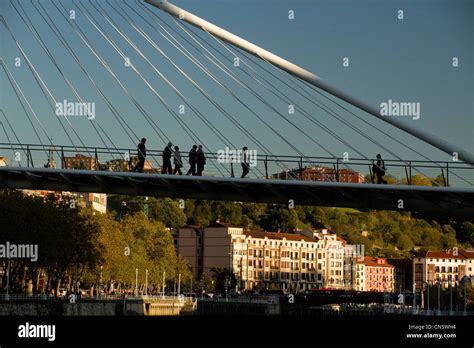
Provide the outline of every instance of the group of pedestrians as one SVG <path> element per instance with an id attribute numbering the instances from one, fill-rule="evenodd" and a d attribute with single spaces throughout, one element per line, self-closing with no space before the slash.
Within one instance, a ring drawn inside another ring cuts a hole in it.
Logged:
<path id="1" fill-rule="evenodd" d="M 186 175 L 193 175 L 202 176 L 206 162 L 206 157 L 201 145 L 197 146 L 193 145 L 192 149 L 190 150 L 188 155 L 190 168 L 189 169 Z"/>
<path id="2" fill-rule="evenodd" d="M 162 161 L 161 174 L 180 175 L 184 175 L 181 169 L 184 166 L 180 150 L 178 146 L 174 146 L 170 141 L 162 152 Z M 186 175 L 202 176 L 206 162 L 206 157 L 202 147 L 202 145 L 194 145 L 188 154 L 190 167 Z M 142 138 L 137 147 L 138 162 L 132 169 L 133 172 L 143 172 L 146 158 L 146 138 Z"/>
<path id="3" fill-rule="evenodd" d="M 162 163 L 161 174 L 179 175 L 183 175 L 181 168 L 184 166 L 180 150 L 178 146 L 174 146 L 170 141 L 162 152 Z M 202 145 L 193 145 L 188 154 L 189 169 L 185 175 L 202 176 L 206 162 L 206 157 L 202 147 Z M 386 167 L 381 155 L 377 153 L 376 160 L 372 167 L 373 174 L 377 177 L 377 184 L 387 184 L 387 181 L 383 178 L 386 173 Z M 141 173 L 143 170 L 146 158 L 146 138 L 142 138 L 140 142 L 137 146 L 138 163 L 133 167 L 132 171 Z M 241 178 L 243 178 L 249 173 L 250 169 L 248 151 L 248 147 L 242 147 L 242 160 L 241 164 L 242 168 L 242 173 Z"/>

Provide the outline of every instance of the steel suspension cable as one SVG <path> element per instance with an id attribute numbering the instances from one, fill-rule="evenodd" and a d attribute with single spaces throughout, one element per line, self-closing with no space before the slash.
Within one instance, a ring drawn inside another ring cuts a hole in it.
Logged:
<path id="1" fill-rule="evenodd" d="M 165 107 L 175 119 L 185 130 L 192 139 L 196 139 L 208 149 L 206 145 L 199 138 L 190 127 L 186 125 L 185 122 L 181 121 L 179 117 L 176 113 L 169 105 L 166 101 L 156 90 L 143 76 L 137 68 L 130 62 L 130 66 L 134 72 L 135 72 L 162 103 Z M 126 57 L 122 50 L 116 45 L 115 41 L 108 36 L 100 25 L 96 20 L 92 20 L 90 16 L 90 12 L 84 6 L 84 11 L 82 11 L 82 6 L 78 6 L 78 8 L 85 16 L 94 27 L 106 40 L 124 60 Z M 223 174 L 219 167 L 212 162 L 215 167 L 223 177 Z M 94 6 L 94 7 L 100 14 L 100 11 Z M 227 172 L 229 170 L 226 168 Z"/>
<path id="2" fill-rule="evenodd" d="M 25 17 L 21 14 L 11 0 L 10 1 L 13 7 L 23 21 L 27 26 L 32 35 L 33 35 L 58 71 L 74 95 L 79 102 L 84 103 L 84 101 L 77 90 L 68 78 L 67 78 L 62 70 L 46 45 L 39 34 L 30 18 L 21 4 L 22 3 L 18 3 L 23 12 Z M 92 119 L 88 119 L 105 147 L 107 147 L 106 143 L 94 124 Z M 95 120 L 99 127 L 101 126 L 96 119 Z"/>
<path id="3" fill-rule="evenodd" d="M 209 57 L 200 50 L 191 42 L 173 28 L 171 27 L 158 16 L 152 12 L 147 7 L 143 6 L 144 9 L 149 17 L 165 31 L 168 36 L 164 35 L 161 31 L 157 29 L 130 5 L 126 3 L 125 5 L 127 6 L 147 23 L 151 27 L 152 27 L 164 38 L 204 72 L 208 76 L 231 95 L 251 113 L 256 114 L 252 109 L 228 87 L 224 84 L 190 52 L 165 28 L 160 23 L 156 21 L 154 17 L 158 18 L 161 22 L 167 26 L 177 34 L 185 41 L 195 49 L 205 56 L 209 60 L 221 70 L 228 75 L 229 73 L 223 69 Z M 262 142 L 243 126 L 231 115 L 224 109 L 223 112 L 229 115 L 231 122 L 245 134 L 252 141 L 265 150 L 276 163 L 282 168 L 288 169 Z M 139 2 L 137 2 L 138 5 L 143 5 Z"/>
<path id="4" fill-rule="evenodd" d="M 21 149 L 22 149 L 26 156 L 28 156 L 27 152 L 24 148 L 17 134 L 11 124 L 8 118 L 4 112 L 3 109 L 0 109 L 0 114 L 1 112 L 3 116 L 9 127 L 17 142 L 17 144 L 20 144 Z M 21 160 L 20 163 L 20 168 L 21 166 Z M 8 140 L 10 141 L 9 138 Z"/>
<path id="5" fill-rule="evenodd" d="M 111 25 L 122 37 L 152 68 L 160 77 L 193 111 L 214 133 L 224 144 L 228 143 L 234 146 L 230 140 L 210 122 L 206 119 L 204 115 L 186 98 L 182 92 L 178 90 L 176 86 L 162 73 L 156 67 L 142 52 L 133 42 L 130 38 L 119 29 L 117 24 L 110 16 L 106 15 L 107 11 L 98 4 L 98 5 L 102 10 L 102 15 Z M 164 57 L 169 59 L 155 44 L 154 48 L 158 50 Z M 179 72 L 183 74 L 185 72 L 181 71 Z M 95 9 L 100 12 L 97 8 Z M 93 4 L 91 5 L 95 8 Z"/>
<path id="6" fill-rule="evenodd" d="M 145 118 L 152 128 L 163 142 L 165 138 L 157 131 L 157 127 L 161 133 L 161 129 L 154 123 L 146 112 L 136 100 L 110 67 L 107 62 L 94 48 L 80 27 L 75 22 L 73 26 L 67 19 L 59 8 L 53 3 L 57 10 L 66 20 L 68 22 L 75 33 L 92 53 L 99 62 L 117 83 Z M 103 98 L 107 99 L 107 105 L 113 110 L 113 114 L 126 134 L 133 143 L 136 142 L 139 138 L 123 117 L 108 99 L 104 93 Z M 159 163 L 152 153 L 151 157 L 155 159 Z M 130 135 L 131 132 L 133 136 Z"/>
<path id="7" fill-rule="evenodd" d="M 20 52 L 22 56 L 25 60 L 37 83 L 53 111 L 54 114 L 55 108 L 56 100 L 49 89 L 46 85 L 34 66 L 29 59 L 28 56 L 19 43 L 3 17 L 2 21 L 5 27 L 10 34 L 12 38 Z M 61 121 L 60 117 L 57 117 L 58 121 L 72 145 L 77 149 L 77 148 L 74 142 Z M 80 141 L 85 148 L 85 144 L 84 144 L 67 117 L 68 116 L 64 116 L 64 117 L 73 130 L 73 131 Z M 54 105 L 50 102 L 53 101 Z"/>
<path id="8" fill-rule="evenodd" d="M 205 90 L 198 86 L 197 88 L 216 108 L 223 113 L 223 115 L 233 123 L 237 128 L 243 132 L 248 136 L 248 131 L 243 127 L 240 124 L 236 119 L 221 106 L 214 100 L 212 98 Z M 184 55 L 209 76 L 213 78 L 212 73 L 210 76 L 210 72 L 202 69 L 200 63 L 201 62 L 197 63 L 178 47 L 171 42 L 183 55 Z M 138 26 L 140 33 L 143 37 L 148 36 L 144 39 L 149 40 L 156 44 L 144 31 L 141 27 Z M 137 14 L 148 24 L 154 28 L 153 25 L 144 18 L 139 14 L 131 7 L 127 4 L 125 5 L 129 6 Z M 262 175 L 264 174 L 257 168 L 257 171 Z M 126 13 L 120 5 L 118 5 L 123 12 Z M 127 15 L 128 19 L 132 19 L 131 17 Z M 220 84 L 218 80 L 214 80 L 219 84 Z M 254 139 L 249 137 L 252 141 Z M 193 86 L 195 82 L 193 80 Z"/>
<path id="9" fill-rule="evenodd" d="M 44 144 L 35 127 L 28 112 L 23 103 L 22 97 L 28 107 L 28 108 L 35 118 L 44 134 L 52 146 L 52 141 L 31 105 L 23 92 L 8 68 L 4 63 L 2 58 L 0 56 L 0 64 L 3 68 L 10 83 L 13 88 L 14 92 L 22 107 L 22 108 L 27 116 L 29 122 L 32 127 L 34 132 L 43 148 L 44 148 Z M 46 155 L 48 153 L 45 151 Z"/>
<path id="10" fill-rule="evenodd" d="M 323 110 L 356 132 L 395 157 L 400 161 L 408 165 L 408 163 L 395 153 L 382 144 L 366 134 L 357 127 L 352 125 L 341 116 L 333 109 L 318 100 L 311 96 L 300 86 L 295 82 L 293 78 L 279 71 L 284 77 L 285 75 L 287 81 L 291 81 L 296 87 L 291 86 L 257 62 L 251 57 L 247 55 L 252 63 L 268 73 L 317 107 Z M 388 137 L 436 165 L 440 168 L 442 168 L 438 163 L 434 162 L 429 158 L 396 138 L 388 133 L 382 130 L 373 124 L 365 120 L 336 101 L 328 97 L 312 85 L 305 82 L 299 79 L 296 79 L 308 86 L 319 95 L 327 99 L 366 124 L 377 130 Z M 432 179 L 422 171 L 414 167 L 413 170 L 414 170 L 431 181 L 436 187 L 441 185 Z M 468 184 L 473 185 L 472 183 L 453 172 L 452 174 Z M 272 65 L 273 70 L 280 70 L 275 67 Z M 363 158 L 369 160 L 364 155 Z M 271 65 L 272 64 L 266 61 L 266 63 Z"/>

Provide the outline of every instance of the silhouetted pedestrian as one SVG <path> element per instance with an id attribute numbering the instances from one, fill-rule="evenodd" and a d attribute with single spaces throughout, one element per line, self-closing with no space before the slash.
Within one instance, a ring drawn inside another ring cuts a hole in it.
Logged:
<path id="1" fill-rule="evenodd" d="M 143 170 L 146 157 L 146 149 L 145 145 L 146 141 L 146 138 L 142 138 L 140 142 L 137 146 L 138 154 L 137 152 L 138 158 L 138 162 L 131 171 L 135 172 L 137 171 L 141 173 Z"/>
<path id="2" fill-rule="evenodd" d="M 175 146 L 173 155 L 174 161 L 173 160 L 175 167 L 173 173 L 174 174 L 179 173 L 177 174 L 182 175 L 181 169 L 183 166 L 183 165 L 180 152 L 178 146 Z"/>
<path id="3" fill-rule="evenodd" d="M 187 175 L 196 175 L 197 154 L 197 146 L 195 145 L 194 144 L 192 148 L 189 152 L 188 157 L 189 155 L 189 160 L 190 168 L 187 173 Z"/>
<path id="4" fill-rule="evenodd" d="M 197 175 L 201 177 L 206 163 L 206 158 L 204 153 L 202 149 L 202 145 L 199 145 L 199 147 L 197 151 Z"/>
<path id="5" fill-rule="evenodd" d="M 372 168 L 374 173 L 377 177 L 377 184 L 387 184 L 387 181 L 383 179 L 386 173 L 386 168 L 384 162 L 381 155 L 379 154 L 378 153 L 376 157 L 377 159 L 376 165 L 375 163 Z"/>
<path id="6" fill-rule="evenodd" d="M 242 174 L 241 178 L 243 178 L 248 174 L 250 170 L 248 156 L 248 149 L 247 147 L 243 147 L 242 152 L 242 160 L 241 164 L 242 168 Z"/>
<path id="7" fill-rule="evenodd" d="M 163 160 L 161 174 L 172 174 L 172 167 L 171 163 L 172 151 L 172 144 L 170 141 L 163 151 L 163 156 L 162 154 Z"/>

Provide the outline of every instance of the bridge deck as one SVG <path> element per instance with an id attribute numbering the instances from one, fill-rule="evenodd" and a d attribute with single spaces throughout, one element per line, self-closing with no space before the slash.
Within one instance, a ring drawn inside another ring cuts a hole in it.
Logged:
<path id="1" fill-rule="evenodd" d="M 302 181 L 249 179 L 166 175 L 99 171 L 4 167 L 0 171 L 0 187 L 16 189 L 36 189 L 78 192 L 94 192 L 101 193 L 180 198 L 270 203 L 288 204 L 289 200 L 293 200 L 295 205 L 306 205 L 340 207 L 346 207 L 359 209 L 402 210 L 425 214 L 470 217 L 474 216 L 474 188 L 430 187 L 399 185 L 384 185 Z M 399 208 L 400 200 L 403 200 L 403 208 Z"/>

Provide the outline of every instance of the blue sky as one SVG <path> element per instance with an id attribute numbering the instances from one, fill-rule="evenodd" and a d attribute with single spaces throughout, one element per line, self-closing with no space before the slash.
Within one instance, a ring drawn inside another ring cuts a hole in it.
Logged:
<path id="1" fill-rule="evenodd" d="M 421 103 L 420 120 L 404 119 L 411 126 L 430 132 L 470 151 L 474 152 L 474 2 L 467 0 L 419 0 L 413 1 L 335 0 L 251 0 L 175 0 L 173 3 L 311 71 L 353 96 L 376 106 L 387 99 Z M 188 149 L 194 143 L 144 83 L 90 24 L 72 1 L 60 1 L 67 10 L 76 9 L 76 22 L 122 82 L 168 138 L 183 149 Z M 137 135 L 148 137 L 148 147 L 160 149 L 165 145 L 126 95 L 82 42 L 50 0 L 41 1 L 87 70 Z M 296 155 L 294 150 L 185 58 L 158 33 L 129 9 L 126 13 L 185 71 L 223 107 L 275 154 Z M 118 147 L 135 147 L 136 138 L 130 139 L 92 85 L 28 0 L 21 3 L 64 73 L 84 100 L 96 103 L 96 120 Z M 228 120 L 106 3 L 100 1 L 105 11 L 159 70 L 179 89 L 214 127 L 218 129 L 238 148 L 245 146 L 264 152 Z M 14 60 L 21 55 L 4 26 L 0 28 L 1 42 L 1 55 L 24 92 L 54 143 L 71 144 L 25 62 L 19 67 L 14 67 Z M 76 101 L 63 79 L 9 2 L 1 1 L 0 10 L 17 39 L 57 101 Z M 329 156 L 325 151 L 218 70 L 198 52 L 186 45 L 189 50 L 227 86 L 290 142 L 307 156 Z M 92 6 L 96 1 L 78 0 L 89 11 L 160 95 L 177 111 L 183 102 L 154 71 Z M 340 156 L 347 151 L 351 157 L 362 157 L 297 113 L 288 116 L 288 105 L 264 90 L 241 71 L 226 61 L 228 67 L 252 87 L 273 106 L 333 154 Z M 305 109 L 367 157 L 385 152 L 268 75 L 262 72 L 288 98 Z M 0 69 L 1 107 L 7 115 L 22 142 L 39 143 L 2 69 Z M 358 110 L 350 108 L 365 120 L 387 132 L 416 150 L 436 160 L 450 160 L 449 156 Z M 404 158 L 415 159 L 419 156 L 340 109 L 335 108 L 342 117 Z M 208 147 L 216 151 L 226 145 L 187 107 L 185 114 L 180 116 Z M 87 146 L 103 145 L 86 117 L 71 117 L 70 121 Z M 151 19 L 135 1 L 111 0 L 116 9 L 125 2 Z M 156 8 L 149 8 L 179 31 L 171 18 Z M 232 59 L 213 39 L 192 28 L 199 35 Z M 452 57 L 459 57 L 459 67 L 452 68 Z M 404 20 L 399 20 L 396 14 L 399 9 L 404 10 Z M 349 57 L 349 67 L 342 67 L 343 57 Z M 289 9 L 295 12 L 294 20 L 287 19 Z M 306 87 L 313 98 L 323 99 Z M 1 142 L 7 142 L 1 129 Z M 278 76 L 285 75 L 271 69 Z"/>

